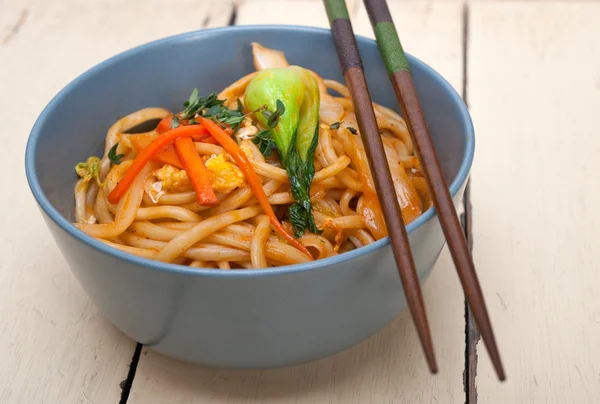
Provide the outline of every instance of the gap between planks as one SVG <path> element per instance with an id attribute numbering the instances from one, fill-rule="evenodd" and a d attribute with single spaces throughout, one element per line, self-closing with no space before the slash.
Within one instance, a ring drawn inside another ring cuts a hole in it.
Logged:
<path id="1" fill-rule="evenodd" d="M 472 313 L 465 298 L 465 355 L 464 382 L 465 404 L 477 404 L 477 388 L 476 384 L 477 368 L 477 347 L 480 337 Z M 463 40 L 462 46 L 463 50 L 463 58 L 462 63 L 463 71 L 462 96 L 467 107 L 469 106 L 468 93 L 469 34 L 470 36 L 469 23 L 470 11 L 468 1 L 463 4 L 462 16 Z M 469 180 L 466 187 L 463 199 L 463 210 L 462 221 L 463 229 L 471 255 L 473 251 L 474 239 L 472 229 L 472 206 L 470 196 L 470 190 L 473 182 Z"/>

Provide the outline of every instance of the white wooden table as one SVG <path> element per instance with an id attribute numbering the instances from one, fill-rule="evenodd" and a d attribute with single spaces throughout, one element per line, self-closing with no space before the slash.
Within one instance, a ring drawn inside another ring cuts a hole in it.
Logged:
<path id="1" fill-rule="evenodd" d="M 476 127 L 477 143 L 467 211 L 475 258 L 509 377 L 507 383 L 498 384 L 484 348 L 465 316 L 464 299 L 448 253 L 443 254 L 424 290 L 441 373 L 430 377 L 408 313 L 404 313 L 379 334 L 349 350 L 318 362 L 281 370 L 249 372 L 206 369 L 177 362 L 138 346 L 101 316 L 74 279 L 44 225 L 26 183 L 23 165 L 24 147 L 33 122 L 50 98 L 74 77 L 101 60 L 130 47 L 171 34 L 229 24 L 277 23 L 328 26 L 321 1 L 249 1 L 159 0 L 0 0 L 0 212 L 7 214 L 0 222 L 0 403 L 178 404 L 183 403 L 492 403 L 600 403 L 600 141 L 600 1 L 487 0 L 459 1 L 395 0 L 390 4 L 406 49 L 439 70 L 468 100 Z M 351 11 L 356 33 L 373 36 L 361 1 L 352 1 Z"/>

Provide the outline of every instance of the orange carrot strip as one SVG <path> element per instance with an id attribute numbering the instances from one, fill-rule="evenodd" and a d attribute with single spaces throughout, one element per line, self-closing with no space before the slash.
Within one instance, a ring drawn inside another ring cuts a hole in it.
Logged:
<path id="1" fill-rule="evenodd" d="M 153 159 L 163 163 L 169 164 L 183 170 L 184 167 L 172 146 L 173 145 L 168 145 L 163 151 L 159 152 L 155 155 Z M 132 145 L 136 150 L 139 153 L 147 147 L 152 141 L 156 139 L 159 135 L 151 133 L 144 133 L 142 134 L 129 135 L 129 139 Z"/>
<path id="2" fill-rule="evenodd" d="M 218 143 L 216 140 L 216 139 L 209 135 L 206 135 L 206 136 L 195 138 L 194 141 L 199 142 L 205 143 L 218 144 Z"/>
<path id="3" fill-rule="evenodd" d="M 174 115 L 169 115 L 162 119 L 158 124 L 156 129 L 157 133 L 161 134 L 171 129 L 171 121 Z M 196 142 L 200 142 L 216 144 L 216 140 L 205 131 L 203 133 L 197 136 L 191 138 Z M 179 124 L 185 126 L 189 125 L 189 120 L 181 120 Z"/>
<path id="4" fill-rule="evenodd" d="M 173 116 L 169 116 L 160 121 L 156 129 L 157 134 L 151 133 L 134 134 L 128 135 L 131 143 L 138 153 L 145 148 L 162 133 L 164 133 L 170 129 L 170 120 Z M 183 170 L 184 167 L 172 145 L 169 145 L 162 151 L 156 154 L 153 159 L 162 163 L 169 164 Z M 216 140 L 204 130 L 201 134 L 192 136 L 193 141 L 216 144 Z"/>
<path id="5" fill-rule="evenodd" d="M 148 145 L 145 149 L 140 152 L 130 167 L 114 189 L 113 189 L 108 196 L 109 203 L 115 204 L 121 199 L 145 165 L 167 146 L 174 142 L 177 138 L 197 136 L 206 132 L 205 129 L 198 125 L 192 125 L 188 126 L 182 126 L 171 130 L 158 137 Z"/>
<path id="6" fill-rule="evenodd" d="M 244 174 L 248 183 L 260 205 L 269 218 L 272 224 L 285 240 L 298 249 L 303 252 L 312 259 L 312 256 L 308 250 L 292 236 L 286 232 L 282 225 L 277 218 L 270 204 L 259 179 L 251 164 L 244 153 L 230 136 L 219 125 L 208 119 L 200 117 L 200 122 L 225 150 L 230 154 Z"/>
<path id="7" fill-rule="evenodd" d="M 171 145 L 164 150 L 156 154 L 155 159 L 163 163 L 169 164 L 176 167 L 180 169 L 184 168 L 184 166 L 180 160 L 177 154 Z"/>
<path id="8" fill-rule="evenodd" d="M 173 115 L 168 115 L 159 122 L 156 128 L 156 131 L 160 134 L 161 134 L 170 130 L 171 128 L 171 121 L 173 117 Z"/>
<path id="9" fill-rule="evenodd" d="M 217 205 L 219 202 L 210 183 L 210 175 L 196 149 L 193 140 L 189 138 L 180 138 L 175 141 L 175 148 L 180 160 L 183 164 L 193 187 L 196 192 L 198 205 Z"/>

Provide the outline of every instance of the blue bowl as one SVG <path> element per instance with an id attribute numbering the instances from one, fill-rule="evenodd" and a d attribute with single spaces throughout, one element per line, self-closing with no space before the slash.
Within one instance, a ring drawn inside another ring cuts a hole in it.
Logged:
<path id="1" fill-rule="evenodd" d="M 171 37 L 134 48 L 97 65 L 70 83 L 48 104 L 35 123 L 27 145 L 25 162 L 28 182 L 51 232 L 74 274 L 91 299 L 110 321 L 130 337 L 166 355 L 193 363 L 232 368 L 270 368 L 297 364 L 318 359 L 346 349 L 380 330 L 405 308 L 406 303 L 388 239 L 382 239 L 368 246 L 334 257 L 309 263 L 262 270 L 232 270 L 196 269 L 144 259 L 118 251 L 84 234 L 73 226 L 75 164 L 90 155 L 102 155 L 106 130 L 118 118 L 143 107 L 160 106 L 178 110 L 192 88 L 197 87 L 204 93 L 217 92 L 253 69 L 250 43 L 254 41 L 284 51 L 290 62 L 312 69 L 322 76 L 343 82 L 330 30 L 285 26 L 243 26 L 200 31 Z M 474 134 L 469 114 L 461 98 L 439 74 L 419 60 L 409 56 L 414 79 L 446 179 L 456 204 L 460 202 L 472 162 L 474 150 Z M 444 244 L 444 238 L 434 210 L 430 209 L 408 226 L 409 238 L 421 281 L 427 278 Z M 373 100 L 397 110 L 397 102 L 374 41 L 359 36 L 358 40 Z"/>

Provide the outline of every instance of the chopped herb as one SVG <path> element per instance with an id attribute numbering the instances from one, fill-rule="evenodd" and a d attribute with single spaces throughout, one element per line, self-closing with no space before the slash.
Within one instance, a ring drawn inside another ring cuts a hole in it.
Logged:
<path id="1" fill-rule="evenodd" d="M 241 123 L 244 120 L 245 116 L 239 116 L 228 114 L 223 114 L 219 116 L 216 117 L 220 120 L 220 122 L 231 125 L 237 125 Z"/>
<path id="2" fill-rule="evenodd" d="M 116 151 L 118 147 L 118 143 L 115 143 L 111 148 L 108 153 L 108 157 L 112 164 L 118 165 L 121 164 L 121 159 L 126 155 L 122 154 L 116 154 Z"/>
<path id="3" fill-rule="evenodd" d="M 186 108 L 195 103 L 198 102 L 198 91 L 196 87 L 192 92 L 188 100 L 184 103 L 184 107 L 186 107 Z"/>
<path id="4" fill-rule="evenodd" d="M 282 101 L 278 99 L 276 102 L 276 110 L 272 113 L 266 109 L 262 112 L 263 116 L 267 119 L 267 125 L 270 127 L 274 128 L 285 111 L 285 107 Z"/>
<path id="5" fill-rule="evenodd" d="M 260 131 L 255 135 L 253 139 L 252 138 L 253 143 L 257 145 L 260 151 L 265 157 L 269 157 L 272 153 L 272 150 L 276 148 L 276 146 L 272 136 L 272 129 L 266 129 Z"/>
<path id="6" fill-rule="evenodd" d="M 267 121 L 267 127 L 256 134 L 253 139 L 253 143 L 257 145 L 262 154 L 266 157 L 268 157 L 272 154 L 272 150 L 276 148 L 276 144 L 273 138 L 273 129 L 277 126 L 279 119 L 285 112 L 285 106 L 282 101 L 278 99 L 276 102 L 276 109 L 273 113 L 267 109 L 266 105 L 260 108 L 262 114 Z M 254 111 L 251 113 L 255 113 L 259 111 Z"/>
<path id="7" fill-rule="evenodd" d="M 203 113 L 203 116 L 208 117 L 215 117 L 219 115 L 222 111 L 223 109 L 221 105 L 214 105 L 209 108 Z"/>
<path id="8" fill-rule="evenodd" d="M 182 119 L 189 119 L 196 116 L 200 116 L 211 119 L 225 128 L 228 124 L 235 134 L 236 133 L 244 119 L 249 114 L 243 114 L 244 107 L 241 101 L 237 99 L 237 109 L 231 109 L 225 106 L 225 100 L 218 100 L 216 93 L 211 93 L 205 98 L 198 96 L 198 92 L 195 88 L 188 100 L 184 104 L 185 108 L 180 117 Z M 198 124 L 195 120 L 191 119 L 189 124 Z"/>
<path id="9" fill-rule="evenodd" d="M 218 99 L 215 93 L 210 94 L 204 99 L 198 95 L 198 90 L 194 89 L 188 100 L 184 104 L 185 109 L 182 114 L 181 119 L 189 119 L 193 117 L 197 114 L 204 116 L 203 111 L 208 110 L 214 107 L 218 107 L 211 111 L 215 114 L 209 114 L 211 115 L 217 115 L 221 109 L 227 109 L 224 105 L 224 101 Z"/>
<path id="10" fill-rule="evenodd" d="M 338 121 L 329 126 L 331 130 L 335 130 L 339 128 L 342 123 L 342 121 Z M 354 135 L 356 135 L 358 133 L 356 129 L 352 127 L 348 126 L 345 128 L 352 133 Z"/>
<path id="11" fill-rule="evenodd" d="M 273 153 L 273 149 L 277 148 L 273 139 L 273 130 L 279 121 L 279 119 L 285 111 L 285 106 L 282 101 L 277 99 L 275 113 L 268 110 L 266 105 L 263 106 L 261 112 L 267 121 L 267 128 L 262 130 L 255 135 L 252 141 L 258 148 L 263 155 L 263 156 L 268 157 Z M 259 112 L 257 111 L 253 111 L 252 113 Z"/>
<path id="12" fill-rule="evenodd" d="M 180 126 L 180 119 L 175 116 L 172 117 L 170 125 L 171 129 L 174 129 Z"/>

